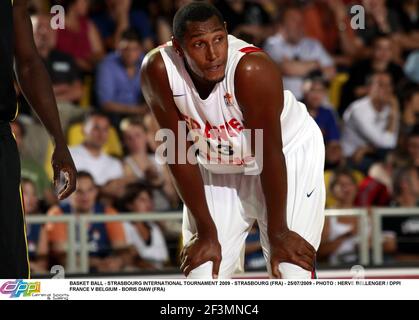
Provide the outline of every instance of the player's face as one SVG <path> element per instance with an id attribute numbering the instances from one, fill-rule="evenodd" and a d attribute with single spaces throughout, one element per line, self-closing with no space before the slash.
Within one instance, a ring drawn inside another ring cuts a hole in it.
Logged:
<path id="1" fill-rule="evenodd" d="M 221 82 L 225 76 L 225 72 L 228 54 L 228 48 L 227 33 L 224 24 L 221 23 L 218 18 L 215 16 L 204 22 L 189 22 L 182 46 L 184 56 L 192 72 L 200 79 L 213 83 Z"/>

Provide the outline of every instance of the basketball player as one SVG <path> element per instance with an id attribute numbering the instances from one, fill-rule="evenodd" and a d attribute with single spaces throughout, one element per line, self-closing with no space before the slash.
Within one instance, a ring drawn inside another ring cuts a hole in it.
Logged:
<path id="1" fill-rule="evenodd" d="M 36 50 L 33 39 L 32 27 L 27 8 L 28 0 L 1 0 L 0 5 L 0 278 L 21 279 L 30 277 L 23 208 L 21 201 L 20 172 L 20 166 L 19 157 L 15 141 L 12 135 L 9 123 L 15 119 L 18 111 L 14 85 L 14 70 L 20 86 L 28 101 L 35 110 L 52 137 L 55 145 L 52 161 L 54 172 L 54 180 L 57 187 L 61 170 L 66 175 L 66 184 L 59 192 L 58 196 L 60 200 L 69 196 L 75 188 L 75 168 L 66 143 L 60 124 L 57 108 L 50 81 L 43 63 Z"/>
<path id="2" fill-rule="evenodd" d="M 186 120 L 188 130 L 205 138 L 213 150 L 228 151 L 230 155 L 244 143 L 250 144 L 243 135 L 243 129 L 263 129 L 263 167 L 259 175 L 246 174 L 244 165 L 207 162 L 208 153 L 200 145 L 197 164 L 168 164 L 179 193 L 185 203 L 183 227 L 184 247 L 181 256 L 181 269 L 188 278 L 230 278 L 238 267 L 246 237 L 253 223 L 257 220 L 261 234 L 261 243 L 271 277 L 279 278 L 311 278 L 324 221 L 325 192 L 323 178 L 324 156 L 324 145 L 321 131 L 309 115 L 305 106 L 297 101 L 291 93 L 282 89 L 281 76 L 275 63 L 259 49 L 227 34 L 226 27 L 221 14 L 215 7 L 205 2 L 193 2 L 179 9 L 174 18 L 172 43 L 156 49 L 148 54 L 142 66 L 142 86 L 145 97 L 161 128 L 171 129 L 177 138 L 179 121 Z M 223 138 L 213 134 L 216 130 L 225 132 Z"/>

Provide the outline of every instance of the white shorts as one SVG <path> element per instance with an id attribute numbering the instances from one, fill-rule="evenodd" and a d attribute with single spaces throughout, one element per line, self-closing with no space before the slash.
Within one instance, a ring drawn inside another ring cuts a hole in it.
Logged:
<path id="1" fill-rule="evenodd" d="M 242 253 L 248 233 L 254 222 L 258 221 L 261 237 L 261 244 L 268 268 L 270 272 L 269 244 L 267 233 L 267 212 L 260 177 L 256 175 L 232 174 L 214 174 L 200 166 L 205 189 L 206 197 L 211 216 L 216 226 L 219 240 L 222 250 L 222 260 L 219 274 L 219 278 L 229 278 L 238 270 L 243 267 Z M 322 133 L 314 121 L 308 121 L 307 133 L 296 145 L 284 150 L 286 162 L 288 187 L 287 206 L 287 222 L 289 229 L 297 233 L 306 240 L 317 250 L 319 248 L 324 221 L 325 191 L 324 178 L 323 174 L 324 170 L 325 152 Z M 282 277 L 289 279 L 311 279 L 312 273 L 290 263 L 281 263 L 279 267 Z M 197 231 L 193 217 L 185 205 L 183 220 L 183 233 L 184 245 L 188 242 Z M 212 277 L 212 262 L 208 262 L 189 272 L 189 278 L 203 278 L 208 279 Z"/>

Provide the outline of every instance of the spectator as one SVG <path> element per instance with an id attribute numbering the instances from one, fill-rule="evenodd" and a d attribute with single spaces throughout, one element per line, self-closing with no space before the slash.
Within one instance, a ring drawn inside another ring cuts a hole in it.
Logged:
<path id="1" fill-rule="evenodd" d="M 89 4 L 89 0 L 63 0 L 63 4 L 66 12 L 65 21 L 65 29 L 58 29 L 57 45 L 57 49 L 72 56 L 75 60 L 78 66 L 83 72 L 90 73 L 94 70 L 97 62 L 101 60 L 104 54 L 104 50 L 101 37 L 95 25 L 88 19 Z"/>
<path id="2" fill-rule="evenodd" d="M 36 44 L 38 51 L 45 63 L 53 84 L 54 91 L 57 102 L 78 102 L 82 97 L 82 85 L 78 69 L 72 57 L 55 49 L 57 38 L 57 33 L 50 25 L 50 17 L 47 15 L 39 15 L 41 14 L 32 16 L 32 20 L 35 44 Z"/>
<path id="3" fill-rule="evenodd" d="M 82 109 L 75 105 L 82 99 L 83 93 L 83 89 L 81 80 L 78 69 L 75 62 L 72 57 L 55 49 L 57 36 L 57 32 L 50 27 L 50 17 L 45 14 L 39 14 L 32 17 L 32 21 L 34 34 L 34 38 L 38 51 L 44 62 L 49 73 L 53 86 L 55 97 L 58 103 L 58 108 L 62 125 L 65 131 L 70 122 L 84 113 Z"/>
<path id="4" fill-rule="evenodd" d="M 298 8 L 293 7 L 289 7 L 283 10 L 281 18 L 281 27 L 275 35 L 268 38 L 265 45 L 265 50 L 280 67 L 283 73 L 284 89 L 292 91 L 298 100 L 303 98 L 303 79 L 312 72 L 320 69 L 327 80 L 331 80 L 335 74 L 335 69 L 333 60 L 320 43 L 316 40 L 308 38 L 304 36 L 304 24 L 302 14 Z"/>
<path id="5" fill-rule="evenodd" d="M 358 252 L 359 237 L 358 234 L 358 218 L 353 216 L 347 217 L 332 217 L 326 218 L 322 236 L 322 241 L 317 256 L 319 261 L 326 260 L 332 265 L 345 264 L 352 264 L 358 262 L 359 257 Z M 338 209 L 349 209 L 358 207 L 362 207 L 361 202 L 366 200 L 362 200 L 362 193 L 369 195 L 379 195 L 375 192 L 367 193 L 358 186 L 356 177 L 351 170 L 344 168 L 335 171 L 330 182 L 329 189 L 336 201 L 333 208 Z M 390 253 L 394 251 L 394 236 L 385 235 L 383 244 L 385 253 Z"/>
<path id="6" fill-rule="evenodd" d="M 388 36 L 378 36 L 373 43 L 373 48 L 372 57 L 355 63 L 351 68 L 349 72 L 349 81 L 344 85 L 342 94 L 341 105 L 339 109 L 340 114 L 343 114 L 349 104 L 357 99 L 367 95 L 368 91 L 367 79 L 376 72 L 386 72 L 390 74 L 393 83 L 396 87 L 400 87 L 405 77 L 404 76 L 403 70 L 400 66 L 393 62 L 394 57 L 393 50 L 393 40 Z"/>
<path id="7" fill-rule="evenodd" d="M 393 89 L 391 77 L 388 73 L 382 72 L 374 74 L 371 78 L 369 84 L 369 95 L 356 101 L 345 111 L 344 118 L 344 127 L 342 139 L 344 155 L 351 158 L 353 165 L 366 174 L 370 166 L 377 161 L 383 160 L 387 151 L 396 147 L 398 135 L 399 119 L 399 105 L 397 100 L 393 94 Z"/>
<path id="8" fill-rule="evenodd" d="M 350 18 L 346 6 L 342 0 L 311 0 L 303 9 L 305 32 L 307 36 L 316 39 L 321 42 L 328 52 L 334 56 L 335 63 L 339 65 L 348 65 L 352 60 L 358 56 L 363 45 L 361 41 L 357 38 L 353 29 L 350 23 Z"/>
<path id="9" fill-rule="evenodd" d="M 142 267 L 147 266 L 153 269 L 161 269 L 168 260 L 169 256 L 168 250 L 163 232 L 158 224 L 151 222 L 130 222 L 124 223 L 124 227 L 127 243 L 135 247 L 138 255 L 143 263 L 141 265 Z M 121 202 L 125 208 L 125 211 L 137 214 L 146 214 L 154 210 L 153 198 L 153 194 L 151 189 L 145 185 L 140 183 L 128 185 L 124 195 L 121 200 Z"/>
<path id="10" fill-rule="evenodd" d="M 402 124 L 401 128 L 403 133 L 406 134 L 410 132 L 415 126 L 419 125 L 419 84 L 407 92 L 404 100 L 403 109 Z"/>
<path id="11" fill-rule="evenodd" d="M 110 222 L 108 223 L 90 223 L 88 230 L 88 241 L 90 260 L 90 268 L 91 272 L 114 272 L 119 271 L 123 268 L 125 261 L 121 254 L 115 254 L 127 248 L 123 225 L 119 222 Z M 116 214 L 112 208 L 104 206 L 97 202 L 98 189 L 96 186 L 92 176 L 88 173 L 83 171 L 79 171 L 77 177 L 77 184 L 76 191 L 70 196 L 70 203 L 57 205 L 51 208 L 48 213 L 49 216 L 58 216 L 70 214 L 78 216 L 80 215 L 93 214 L 99 215 L 106 214 L 111 215 Z M 62 265 L 65 265 L 63 259 L 65 255 L 68 244 L 68 232 L 65 224 L 57 223 L 47 224 L 48 236 L 53 256 L 57 258 Z M 77 243 L 78 249 L 80 244 Z"/>
<path id="12" fill-rule="evenodd" d="M 101 13 L 93 16 L 93 20 L 105 42 L 106 47 L 110 50 L 114 50 L 120 42 L 123 34 L 126 30 L 131 29 L 135 30 L 144 40 L 144 46 L 147 52 L 148 51 L 154 48 L 152 30 L 150 22 L 145 12 L 138 10 L 131 10 L 132 0 L 105 0 L 105 10 Z"/>
<path id="13" fill-rule="evenodd" d="M 415 33 L 419 32 L 419 0 L 403 0 L 401 1 L 397 1 L 399 6 L 398 10 L 399 20 L 401 24 L 403 31 L 407 34 Z"/>
<path id="14" fill-rule="evenodd" d="M 304 101 L 310 114 L 314 119 L 322 131 L 326 145 L 333 143 L 339 143 L 340 138 L 340 134 L 336 117 L 333 111 L 330 107 L 325 107 L 325 102 L 327 99 L 327 83 L 320 77 L 313 77 L 307 79 L 304 84 Z"/>
<path id="15" fill-rule="evenodd" d="M 403 53 L 409 53 L 413 49 L 419 49 L 419 0 L 403 0 L 401 1 L 396 1 L 395 8 L 397 12 L 402 32 L 398 33 L 395 37 L 398 41 L 399 44 L 404 51 Z"/>
<path id="16" fill-rule="evenodd" d="M 392 151 L 387 154 L 385 158 L 382 162 L 378 162 L 372 165 L 368 172 L 368 176 L 377 182 L 383 185 L 390 195 L 393 193 L 393 176 L 395 171 L 399 164 L 399 160 L 395 151 Z M 381 203 L 383 205 L 388 205 L 390 199 L 386 199 L 386 201 Z M 366 187 L 372 192 L 371 186 Z"/>
<path id="17" fill-rule="evenodd" d="M 172 34 L 172 25 L 173 19 L 175 12 L 182 6 L 194 0 L 176 0 L 172 1 L 161 0 L 157 1 L 148 1 L 148 11 L 150 19 L 152 22 L 156 35 L 156 43 L 159 45 L 163 44 L 171 40 Z M 134 2 L 135 5 L 139 2 Z"/>
<path id="18" fill-rule="evenodd" d="M 26 231 L 28 251 L 30 262 L 31 272 L 36 273 L 46 273 L 48 266 L 48 240 L 46 230 L 42 224 L 27 224 Z M 41 213 L 40 206 L 40 201 L 37 194 L 34 182 L 28 179 L 23 179 L 21 184 L 25 211 L 25 215 L 39 214 Z"/>
<path id="19" fill-rule="evenodd" d="M 223 12 L 223 16 L 227 22 L 227 27 L 230 33 L 236 35 L 240 33 L 246 33 L 251 35 L 255 40 L 254 44 L 258 45 L 262 44 L 267 37 L 272 34 L 271 17 L 262 4 L 255 1 L 233 0 L 220 0 L 215 3 L 218 9 Z"/>
<path id="20" fill-rule="evenodd" d="M 419 169 L 419 126 L 415 126 L 412 130 L 407 137 L 407 141 L 406 145 L 407 147 L 407 151 L 408 165 L 410 165 L 418 169 Z"/>
<path id="21" fill-rule="evenodd" d="M 29 117 L 23 114 L 19 114 L 16 120 L 20 122 L 24 128 L 24 134 L 22 144 L 22 148 L 23 156 L 33 159 L 39 164 L 45 164 L 50 162 L 49 146 L 50 146 L 52 142 L 51 138 L 47 132 L 46 132 L 45 128 L 37 116 L 33 116 Z M 47 170 L 44 168 L 45 172 Z"/>
<path id="22" fill-rule="evenodd" d="M 406 62 L 404 66 L 404 71 L 406 75 L 411 81 L 417 83 L 415 84 L 419 84 L 419 50 L 416 50 L 411 53 L 407 58 Z M 419 38 L 418 41 L 419 43 Z"/>
<path id="23" fill-rule="evenodd" d="M 103 148 L 109 136 L 110 122 L 106 115 L 99 112 L 91 112 L 87 116 L 83 125 L 83 131 L 85 136 L 82 144 L 69 148 L 77 169 L 89 172 L 93 177 L 95 182 L 101 189 L 101 193 L 112 197 L 120 195 L 125 184 L 123 167 L 119 160 L 108 155 L 103 152 Z"/>
<path id="24" fill-rule="evenodd" d="M 98 69 L 97 82 L 97 91 L 99 103 L 103 111 L 111 114 L 113 125 L 118 126 L 121 119 L 124 115 L 144 114 L 148 109 L 141 102 L 140 66 L 144 55 L 142 46 L 137 34 L 133 31 L 128 31 L 123 33 L 116 52 L 110 54 L 103 60 Z"/>
<path id="25" fill-rule="evenodd" d="M 417 170 L 413 167 L 408 167 L 400 168 L 395 172 L 394 179 L 394 188 L 393 205 L 400 207 L 419 207 L 419 176 Z"/>
<path id="26" fill-rule="evenodd" d="M 388 236 L 391 235 L 396 241 L 396 252 L 393 256 L 396 261 L 409 262 L 415 262 L 419 261 L 419 219 L 414 216 L 401 216 L 397 217 L 385 217 L 383 220 L 383 226 L 384 234 Z M 406 167 L 398 170 L 395 175 L 394 180 L 394 200 L 393 205 L 402 208 L 419 206 L 419 177 L 416 168 L 412 167 Z"/>
<path id="27" fill-rule="evenodd" d="M 167 168 L 157 163 L 154 153 L 148 154 L 147 132 L 143 123 L 137 118 L 128 118 L 121 121 L 121 130 L 124 143 L 127 149 L 128 154 L 123 161 L 125 176 L 131 181 L 140 181 L 154 186 L 153 194 L 156 211 L 162 211 L 171 209 L 173 203 L 177 203 L 179 199 L 171 181 Z"/>
<path id="28" fill-rule="evenodd" d="M 334 193 L 331 190 L 331 183 L 335 178 L 335 174 L 341 170 L 348 171 L 351 176 L 355 178 L 357 186 L 364 180 L 365 176 L 359 171 L 351 168 L 347 165 L 347 161 L 342 154 L 342 159 L 337 164 L 326 169 L 324 174 L 325 178 L 326 194 L 326 208 L 335 208 L 339 200 L 334 197 Z"/>
<path id="29" fill-rule="evenodd" d="M 369 208 L 375 206 L 380 207 L 384 207 L 389 205 L 391 201 L 391 197 L 390 193 L 385 184 L 371 176 L 366 176 L 360 183 L 358 187 L 359 192 L 358 193 L 357 201 L 356 202 L 358 206 L 363 207 Z M 386 179 L 380 179 L 381 181 Z M 387 182 L 386 180 L 382 182 Z"/>
<path id="30" fill-rule="evenodd" d="M 29 3 L 29 8 L 30 12 L 45 13 L 49 12 L 48 3 L 47 1 L 43 0 L 30 0 Z"/>
<path id="31" fill-rule="evenodd" d="M 25 136 L 25 127 L 20 120 L 16 120 L 11 123 L 12 131 L 14 135 L 21 159 L 21 175 L 22 179 L 27 179 L 31 181 L 35 187 L 36 194 L 36 198 L 45 200 L 49 205 L 53 205 L 57 202 L 57 198 L 53 192 L 51 182 L 48 178 L 43 166 L 31 157 L 27 155 L 24 151 L 23 140 Z"/>
<path id="32" fill-rule="evenodd" d="M 326 219 L 323 231 L 321 244 L 318 253 L 319 260 L 328 260 L 330 264 L 335 265 L 343 263 L 355 263 L 358 259 L 357 248 L 359 240 L 357 235 L 358 231 L 358 217 L 330 217 Z M 355 202 L 358 191 L 356 179 L 348 169 L 340 169 L 334 173 L 330 186 L 331 192 L 337 201 L 334 208 L 339 209 L 350 209 L 356 206 Z"/>
<path id="33" fill-rule="evenodd" d="M 365 45 L 367 46 L 371 45 L 373 41 L 378 35 L 383 34 L 393 34 L 401 31 L 400 21 L 396 12 L 386 6 L 386 0 L 363 0 L 362 4 L 365 9 L 365 28 L 361 28 L 357 29 L 357 34 Z"/>
<path id="34" fill-rule="evenodd" d="M 332 143 L 326 148 L 325 161 L 325 170 L 332 170 L 337 168 L 346 166 L 347 164 L 347 159 L 344 157 L 341 142 L 337 143 Z"/>
<path id="35" fill-rule="evenodd" d="M 146 129 L 147 135 L 147 139 L 148 145 L 151 150 L 152 153 L 155 153 L 158 146 L 155 137 L 157 133 L 157 132 L 160 128 L 158 123 L 152 113 L 147 113 L 144 117 L 144 124 Z"/>

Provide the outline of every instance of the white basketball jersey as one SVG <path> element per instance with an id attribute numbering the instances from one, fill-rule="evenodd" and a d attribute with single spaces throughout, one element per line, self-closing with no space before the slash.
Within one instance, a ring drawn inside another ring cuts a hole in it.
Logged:
<path id="1" fill-rule="evenodd" d="M 259 49 L 229 34 L 228 39 L 228 58 L 224 80 L 216 84 L 213 90 L 206 100 L 201 99 L 185 66 L 183 59 L 178 55 L 170 44 L 160 48 L 160 52 L 164 61 L 173 95 L 174 101 L 183 117 L 199 151 L 198 162 L 208 170 L 214 173 L 241 173 L 253 167 L 257 171 L 250 149 L 250 137 L 246 132 L 242 110 L 238 104 L 235 95 L 235 70 L 240 60 L 245 54 L 259 50 Z M 281 116 L 281 122 L 283 149 L 285 153 L 306 134 L 305 128 L 308 124 L 310 117 L 305 106 L 297 101 L 291 92 L 284 91 L 284 106 Z"/>

